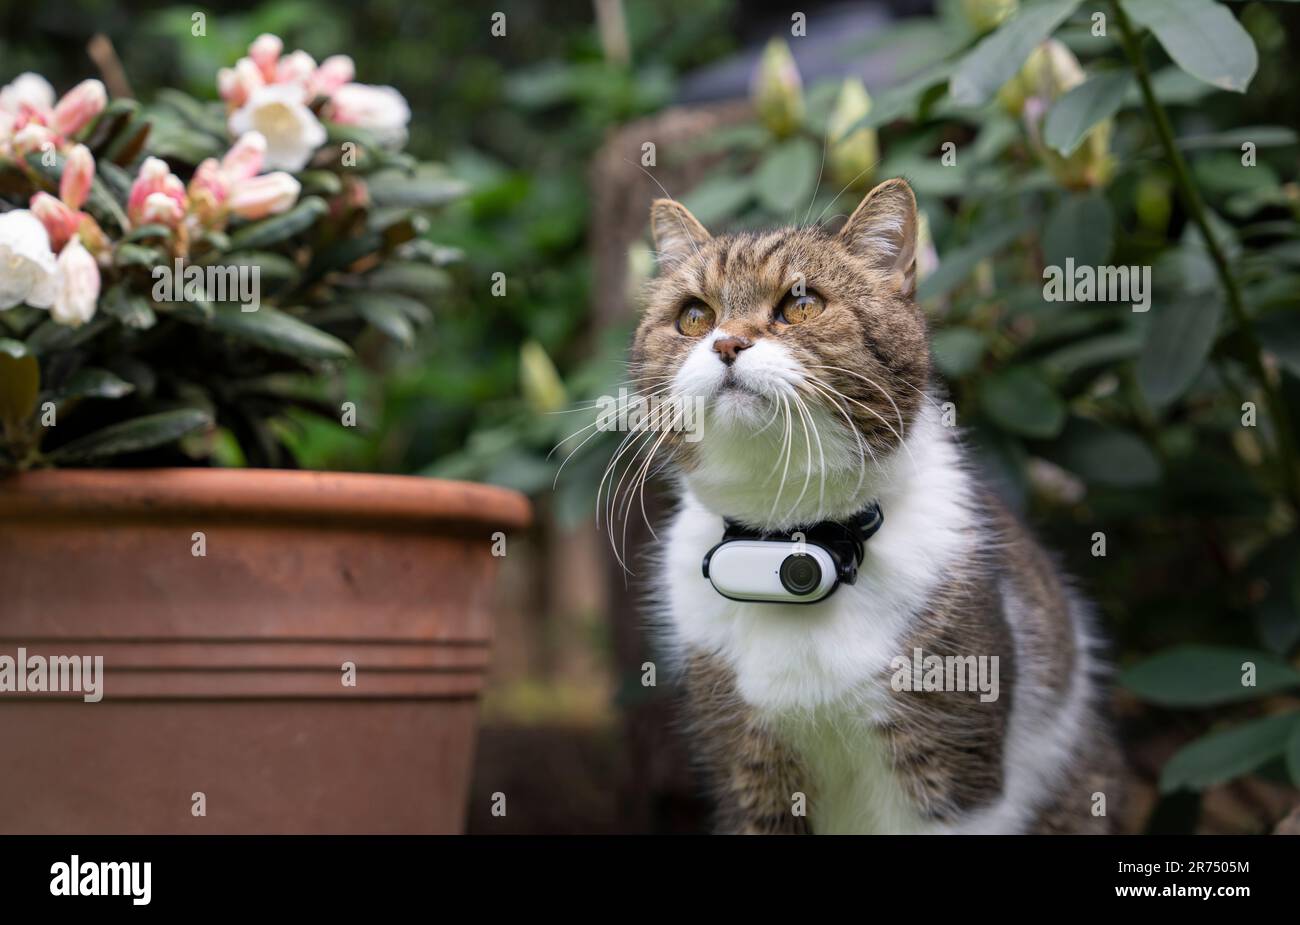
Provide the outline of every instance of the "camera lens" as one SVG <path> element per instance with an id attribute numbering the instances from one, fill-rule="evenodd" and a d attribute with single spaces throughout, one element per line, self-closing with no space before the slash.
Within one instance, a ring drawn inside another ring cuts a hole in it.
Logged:
<path id="1" fill-rule="evenodd" d="M 782 586 L 792 594 L 805 595 L 815 590 L 821 584 L 821 569 L 816 559 L 808 554 L 791 554 L 785 558 L 780 567 L 779 576 Z"/>

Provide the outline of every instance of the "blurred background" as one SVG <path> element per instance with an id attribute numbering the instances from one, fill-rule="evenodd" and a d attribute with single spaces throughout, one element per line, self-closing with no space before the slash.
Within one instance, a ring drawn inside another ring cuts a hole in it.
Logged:
<path id="1" fill-rule="evenodd" d="M 513 540 L 505 563 L 493 680 L 484 706 L 470 832 L 703 832 L 708 812 L 672 726 L 672 685 L 642 683 L 655 651 L 643 631 L 638 555 L 648 538 L 637 517 L 627 523 L 630 575 L 619 566 L 595 517 L 596 486 L 618 441 L 601 434 L 556 472 L 576 440 L 553 448 L 595 417 L 574 408 L 619 388 L 639 287 L 654 270 L 645 229 L 649 200 L 668 191 L 714 230 L 843 217 L 874 182 L 900 174 L 912 180 L 927 221 L 920 296 L 934 322 L 936 364 L 949 385 L 966 441 L 1001 494 L 1029 518 L 1099 604 L 1125 682 L 1116 703 L 1134 784 L 1123 822 L 1130 832 L 1269 832 L 1295 804 L 1300 741 L 1252 738 L 1251 720 L 1295 710 L 1294 682 L 1253 690 L 1206 691 L 1202 672 L 1250 654 L 1285 668 L 1300 640 L 1300 545 L 1295 526 L 1295 479 L 1237 324 L 1216 300 L 1213 262 L 1177 194 L 1177 178 L 1133 84 L 1115 84 L 1111 112 L 1068 158 L 1044 149 L 1024 97 L 1056 98 L 1091 74 L 1124 61 L 1116 35 L 1096 36 L 1084 11 L 1059 30 L 1062 51 L 1037 61 L 1048 82 L 976 107 L 948 98 L 945 65 L 1015 3 L 909 1 L 801 4 L 803 36 L 788 4 L 723 0 L 499 0 L 491 4 L 276 0 L 211 8 L 147 2 L 17 3 L 0 1 L 0 79 L 37 70 L 61 90 L 100 72 L 85 50 L 92 35 L 108 35 L 139 97 L 167 84 L 215 100 L 214 76 L 264 31 L 314 55 L 351 54 L 361 81 L 398 86 L 412 107 L 410 152 L 444 162 L 470 193 L 442 212 L 429 238 L 462 254 L 449 266 L 435 322 L 409 351 L 376 336 L 334 384 L 359 406 L 357 429 L 303 413 L 287 423 L 300 467 L 442 475 L 516 487 L 533 497 L 539 514 L 531 533 Z M 1142 48 L 1216 235 L 1238 274 L 1256 335 L 1268 351 L 1267 385 L 1300 415 L 1300 237 L 1297 233 L 1300 6 L 1238 2 L 1230 6 L 1259 49 L 1260 67 L 1245 95 L 1218 90 L 1176 69 L 1154 42 Z M 1157 297 L 1149 315 L 1116 305 L 1045 302 L 1040 269 L 1069 257 L 1082 264 L 1153 265 Z M 207 10 L 207 36 L 190 35 L 194 10 Z M 1257 166 L 1242 170 L 1242 141 L 1257 144 Z M 490 814 L 492 793 L 508 794 L 508 816 Z M 1203 305 L 1189 322 L 1165 306 Z M 493 36 L 490 16 L 505 13 L 506 36 Z M 1261 420 L 1245 425 L 1242 405 L 1256 402 Z"/>

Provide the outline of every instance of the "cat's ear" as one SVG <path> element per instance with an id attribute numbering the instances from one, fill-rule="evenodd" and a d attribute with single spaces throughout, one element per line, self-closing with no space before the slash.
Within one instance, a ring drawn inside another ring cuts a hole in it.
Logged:
<path id="1" fill-rule="evenodd" d="M 710 234 L 692 214 L 680 203 L 674 200 L 661 198 L 654 201 L 651 207 L 651 230 L 660 265 L 667 266 L 676 263 L 690 255 L 711 238 Z"/>
<path id="2" fill-rule="evenodd" d="M 860 257 L 874 269 L 893 276 L 901 293 L 910 297 L 915 289 L 915 263 L 917 232 L 917 209 L 915 197 L 908 183 L 902 179 L 892 179 L 879 184 L 861 202 L 838 236 L 852 253 Z"/>

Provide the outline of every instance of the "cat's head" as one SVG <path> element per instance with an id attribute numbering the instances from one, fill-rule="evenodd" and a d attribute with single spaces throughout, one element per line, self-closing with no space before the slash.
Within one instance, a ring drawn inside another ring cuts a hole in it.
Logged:
<path id="1" fill-rule="evenodd" d="M 761 527 L 777 527 L 850 514 L 868 500 L 874 478 L 895 454 L 920 414 L 930 373 L 925 317 L 914 301 L 917 213 L 914 195 L 905 180 L 890 180 L 874 188 L 836 235 L 817 226 L 713 236 L 677 201 L 661 199 L 652 205 L 651 224 L 661 272 L 649 286 L 646 309 L 632 345 L 632 376 L 645 392 L 703 409 L 693 441 L 674 436 L 664 446 L 698 498 L 719 513 Z"/>

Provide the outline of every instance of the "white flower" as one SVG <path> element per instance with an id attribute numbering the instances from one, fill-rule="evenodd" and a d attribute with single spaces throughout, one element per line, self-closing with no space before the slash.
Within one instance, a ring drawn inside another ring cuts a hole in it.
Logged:
<path id="1" fill-rule="evenodd" d="M 47 231 L 39 219 L 28 210 L 14 210 L 0 215 L 0 311 L 22 303 L 47 309 L 54 301 L 57 294 L 55 257 L 50 247 Z"/>
<path id="2" fill-rule="evenodd" d="M 30 71 L 20 75 L 12 82 L 0 90 L 0 109 L 16 115 L 21 114 L 24 108 L 42 113 L 50 112 L 55 104 L 55 91 L 46 79 Z"/>
<path id="3" fill-rule="evenodd" d="M 261 87 L 253 91 L 247 102 L 229 117 L 229 130 L 233 136 L 239 137 L 250 131 L 260 132 L 266 138 L 267 148 L 264 167 L 294 171 L 302 169 L 326 139 L 325 129 L 302 100 L 303 88 L 296 84 L 274 84 Z"/>
<path id="4" fill-rule="evenodd" d="M 335 90 L 331 100 L 331 116 L 339 123 L 359 126 L 373 133 L 379 143 L 388 147 L 399 147 L 405 143 L 407 136 L 407 128 L 411 115 L 407 100 L 393 87 L 347 83 Z"/>
<path id="5" fill-rule="evenodd" d="M 58 277 L 57 295 L 50 309 L 51 318 L 58 323 L 75 327 L 84 324 L 94 316 L 101 285 L 100 272 L 95 259 L 81 243 L 79 237 L 74 236 L 64 248 L 57 259 Z"/>

